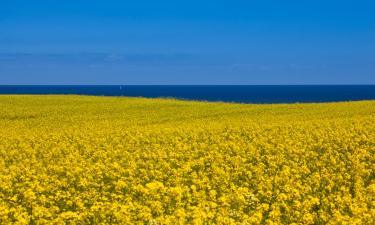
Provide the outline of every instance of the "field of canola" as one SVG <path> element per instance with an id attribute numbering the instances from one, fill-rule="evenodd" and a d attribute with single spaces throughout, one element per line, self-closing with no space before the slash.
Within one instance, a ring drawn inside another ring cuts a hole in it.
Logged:
<path id="1" fill-rule="evenodd" d="M 257 105 L 179 101 L 170 99 L 156 99 L 74 96 L 0 96 L 0 224 L 244 224 L 374 224 L 375 210 L 375 101 L 365 101 L 344 103 Z"/>

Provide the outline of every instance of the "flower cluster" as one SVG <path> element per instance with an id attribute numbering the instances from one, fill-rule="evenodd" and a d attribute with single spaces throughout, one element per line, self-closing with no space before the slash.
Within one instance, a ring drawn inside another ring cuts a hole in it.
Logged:
<path id="1" fill-rule="evenodd" d="M 375 216 L 375 101 L 368 101 L 340 103 L 260 105 L 194 102 L 160 99 L 72 96 L 0 96 L 0 224 L 268 224 L 373 224 Z"/>

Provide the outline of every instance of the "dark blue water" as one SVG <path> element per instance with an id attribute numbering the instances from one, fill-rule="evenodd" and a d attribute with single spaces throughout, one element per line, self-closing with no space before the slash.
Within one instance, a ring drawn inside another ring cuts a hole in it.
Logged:
<path id="1" fill-rule="evenodd" d="M 169 86 L 159 85 L 155 86 L 137 85 L 130 86 L 126 85 L 121 86 L 117 85 L 105 86 L 67 86 L 0 86 L 0 94 L 71 94 L 86 95 L 109 96 L 136 96 L 156 98 L 157 97 L 167 97 L 181 99 L 211 101 L 238 102 L 243 103 L 284 103 L 307 102 L 331 102 L 361 100 L 375 100 L 375 85 L 284 85 L 280 86 L 264 85 L 250 85 L 236 86 L 232 85 L 216 86 L 200 86 L 188 85 L 184 86 L 174 85 Z"/>

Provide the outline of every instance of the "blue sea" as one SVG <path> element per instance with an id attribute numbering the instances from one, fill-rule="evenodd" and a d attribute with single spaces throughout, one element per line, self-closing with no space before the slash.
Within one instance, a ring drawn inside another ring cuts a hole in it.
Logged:
<path id="1" fill-rule="evenodd" d="M 72 85 L 54 86 L 44 86 L 0 85 L 0 94 L 33 94 L 37 95 L 44 94 L 66 94 L 85 95 L 108 96 L 125 96 L 155 98 L 171 98 L 191 100 L 212 101 L 247 103 L 294 103 L 323 102 L 353 101 L 358 100 L 375 100 L 375 85 L 90 85 L 76 86 Z"/>

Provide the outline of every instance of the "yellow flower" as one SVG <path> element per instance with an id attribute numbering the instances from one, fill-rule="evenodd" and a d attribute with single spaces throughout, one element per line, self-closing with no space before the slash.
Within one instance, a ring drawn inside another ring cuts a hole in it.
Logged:
<path id="1" fill-rule="evenodd" d="M 214 224 L 372 224 L 375 216 L 374 205 L 375 185 L 374 180 L 375 101 L 367 101 L 317 104 L 292 104 L 266 105 L 214 103 L 162 99 L 74 96 L 11 96 L 1 95 L 0 100 L 0 224 Z"/>

